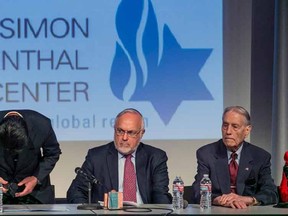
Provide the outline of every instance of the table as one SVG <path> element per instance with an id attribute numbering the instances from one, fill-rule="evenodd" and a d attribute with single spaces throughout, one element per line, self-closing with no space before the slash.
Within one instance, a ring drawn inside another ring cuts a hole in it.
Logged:
<path id="1" fill-rule="evenodd" d="M 77 208 L 78 204 L 36 204 L 32 205 L 4 205 L 4 212 L 0 214 L 0 216 L 3 215 L 83 215 L 81 216 L 90 215 L 94 215 L 96 214 L 92 211 L 88 210 L 78 210 Z"/>
<path id="2" fill-rule="evenodd" d="M 52 205 L 4 205 L 4 212 L 0 214 L 0 215 L 60 215 L 101 215 L 162 215 L 169 214 L 172 209 L 172 205 L 156 204 L 148 204 L 140 205 L 138 209 L 130 209 L 130 211 L 138 211 L 136 212 L 128 212 L 123 210 L 119 210 L 113 211 L 101 209 L 102 210 L 78 210 L 77 207 L 80 204 L 56 204 Z M 172 212 L 173 215 L 179 214 L 180 215 L 272 215 L 288 215 L 288 209 L 282 208 L 275 208 L 272 206 L 252 206 L 245 209 L 234 209 L 222 207 L 214 206 L 213 205 L 210 211 L 200 211 L 199 205 L 193 205 L 188 205 L 187 209 L 177 210 Z M 152 210 L 148 212 L 148 210 Z"/>
<path id="3" fill-rule="evenodd" d="M 217 206 L 212 206 L 211 211 L 207 211 L 201 212 L 199 206 L 200 205 L 188 205 L 188 207 L 184 210 L 182 210 L 178 213 L 181 214 L 202 215 L 288 215 L 288 209 L 282 208 L 274 208 L 273 205 L 267 206 L 251 206 L 246 209 L 235 209 Z"/>

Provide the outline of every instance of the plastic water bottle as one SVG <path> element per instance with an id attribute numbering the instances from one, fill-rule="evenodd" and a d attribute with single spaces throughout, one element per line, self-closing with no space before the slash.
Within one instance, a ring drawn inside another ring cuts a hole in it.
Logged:
<path id="1" fill-rule="evenodd" d="M 200 208 L 201 210 L 210 209 L 211 207 L 211 201 L 212 187 L 212 183 L 208 175 L 209 174 L 204 174 L 202 180 L 200 182 L 200 196 L 201 194 L 200 203 Z"/>
<path id="2" fill-rule="evenodd" d="M 3 187 L 3 186 L 0 182 L 0 211 L 2 214 L 3 210 L 3 189 L 2 191 Z"/>
<path id="3" fill-rule="evenodd" d="M 183 209 L 183 203 L 184 187 L 184 183 L 181 177 L 176 176 L 176 177 L 173 182 L 173 197 L 172 204 L 174 209 Z"/>

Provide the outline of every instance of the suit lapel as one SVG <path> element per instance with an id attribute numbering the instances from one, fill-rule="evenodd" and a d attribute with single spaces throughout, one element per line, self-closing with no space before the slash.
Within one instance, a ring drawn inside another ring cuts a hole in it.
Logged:
<path id="1" fill-rule="evenodd" d="M 244 141 L 243 146 L 241 153 L 240 162 L 237 177 L 237 194 L 242 195 L 245 187 L 245 181 L 248 177 L 252 169 L 252 163 L 253 159 L 249 152 L 248 147 L 246 141 L 245 143 Z"/>
<path id="2" fill-rule="evenodd" d="M 143 148 L 143 144 L 141 143 L 140 143 L 137 149 L 136 156 L 136 169 L 137 181 L 139 190 L 143 203 L 148 203 L 148 197 L 147 197 L 145 192 L 149 190 L 146 187 L 146 183 L 147 179 L 146 177 L 147 175 L 146 170 L 148 162 L 147 163 L 147 159 L 148 161 L 146 153 Z"/>
<path id="3" fill-rule="evenodd" d="M 107 160 L 106 162 L 108 166 L 108 173 L 111 184 L 111 189 L 116 189 L 114 190 L 118 191 L 118 186 L 119 188 L 118 181 L 118 153 L 116 149 L 115 148 L 114 143 L 112 143 L 109 148 L 109 151 L 107 156 Z"/>
<path id="4" fill-rule="evenodd" d="M 217 177 L 222 193 L 225 194 L 230 193 L 230 177 L 228 167 L 228 165 L 227 150 L 223 142 L 221 140 L 218 144 L 219 146 L 219 150 L 216 154 L 215 156 L 216 158 L 216 162 L 215 167 L 217 167 L 216 172 Z"/>

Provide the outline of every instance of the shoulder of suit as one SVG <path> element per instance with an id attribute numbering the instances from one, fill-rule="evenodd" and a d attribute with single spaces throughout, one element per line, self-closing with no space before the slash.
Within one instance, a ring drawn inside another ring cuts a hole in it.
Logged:
<path id="1" fill-rule="evenodd" d="M 13 111 L 17 112 L 23 116 L 23 118 L 25 121 L 29 130 L 34 130 L 34 127 L 37 127 L 37 130 L 38 132 L 42 130 L 47 131 L 47 127 L 50 127 L 51 125 L 51 121 L 49 118 L 42 114 L 34 110 L 24 109 L 17 109 L 13 110 L 6 110 L 0 111 L 0 119 L 4 118 L 5 115 L 9 112 Z M 36 123 L 34 122 L 40 122 L 41 126 L 41 127 Z"/>
<path id="2" fill-rule="evenodd" d="M 146 144 L 145 144 L 141 142 L 138 147 L 138 148 L 137 152 L 138 150 L 141 151 L 145 151 L 149 154 L 157 154 L 157 153 L 161 154 L 165 154 L 167 153 L 163 150 L 154 146 L 153 146 Z"/>
<path id="3" fill-rule="evenodd" d="M 220 145 L 220 148 L 223 144 L 224 145 L 222 141 L 221 140 L 221 139 L 217 141 L 212 143 L 206 144 L 200 147 L 199 148 L 197 151 L 205 151 L 210 150 L 208 151 L 213 151 L 213 149 L 218 150 Z"/>
<path id="4" fill-rule="evenodd" d="M 110 143 L 94 147 L 88 150 L 90 152 L 96 153 L 96 152 L 101 154 L 105 152 L 111 151 L 111 150 L 115 149 L 114 144 L 114 142 L 110 142 Z"/>
<path id="5" fill-rule="evenodd" d="M 8 112 L 12 112 L 13 111 L 17 112 L 23 116 L 24 120 L 27 122 L 35 122 L 35 120 L 40 120 L 46 122 L 50 122 L 50 118 L 49 118 L 43 114 L 37 111 L 28 109 L 17 109 L 13 110 L 6 110 L 0 111 L 0 118 L 3 118 Z"/>
<path id="6" fill-rule="evenodd" d="M 255 145 L 248 142 L 244 142 L 244 146 L 242 147 L 247 148 L 248 148 L 250 153 L 253 153 L 263 155 L 270 155 L 270 153 L 264 149 L 260 147 Z"/>
<path id="7" fill-rule="evenodd" d="M 49 120 L 50 122 L 50 118 L 49 118 L 43 114 L 37 111 L 33 110 L 19 110 L 18 112 L 23 115 L 24 119 L 30 119 L 28 118 L 36 119 L 34 118 L 38 119 Z"/>
<path id="8" fill-rule="evenodd" d="M 48 132 L 49 134 L 50 129 L 52 129 L 52 122 L 49 118 L 42 114 L 36 111 L 32 110 L 21 110 L 20 112 L 24 119 L 27 125 L 30 134 L 31 133 L 36 133 L 40 136 L 45 136 Z"/>

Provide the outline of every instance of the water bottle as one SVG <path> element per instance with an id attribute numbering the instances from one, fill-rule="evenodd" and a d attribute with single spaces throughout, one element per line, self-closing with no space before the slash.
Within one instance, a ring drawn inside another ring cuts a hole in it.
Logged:
<path id="1" fill-rule="evenodd" d="M 200 196 L 201 194 L 200 203 L 200 208 L 201 210 L 210 209 L 211 207 L 211 203 L 212 187 L 212 183 L 208 175 L 209 174 L 204 174 L 202 180 L 200 182 Z"/>
<path id="2" fill-rule="evenodd" d="M 3 189 L 2 191 L 3 187 L 3 186 L 0 182 L 0 211 L 2 214 L 3 210 Z"/>
<path id="3" fill-rule="evenodd" d="M 178 209 L 183 209 L 183 203 L 184 187 L 184 183 L 181 177 L 176 176 L 176 177 L 173 182 L 173 189 L 172 187 L 173 193 L 173 198 L 172 202 L 173 208 L 177 210 Z"/>

